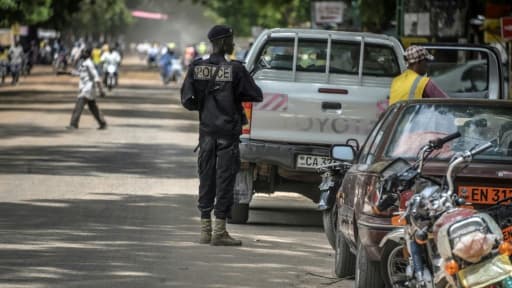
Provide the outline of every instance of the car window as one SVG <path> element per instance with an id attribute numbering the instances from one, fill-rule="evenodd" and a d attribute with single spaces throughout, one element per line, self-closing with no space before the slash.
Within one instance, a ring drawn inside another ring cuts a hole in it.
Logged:
<path id="1" fill-rule="evenodd" d="M 326 69 L 327 59 L 327 41 L 316 40 L 312 40 L 300 39 L 298 45 L 297 67 L 297 71 L 318 72 L 325 73 Z"/>
<path id="2" fill-rule="evenodd" d="M 366 44 L 363 57 L 363 69 L 362 74 L 368 76 L 376 76 L 393 77 L 400 74 L 400 70 L 397 58 L 393 48 L 384 45 Z M 331 55 L 330 72 L 337 74 L 352 74 L 357 75 L 359 72 L 360 46 L 360 42 L 347 42 L 333 41 L 331 48 Z"/>
<path id="3" fill-rule="evenodd" d="M 430 52 L 434 55 L 435 60 L 429 63 L 428 74 L 435 83 L 452 98 L 488 98 L 489 73 L 488 68 L 488 57 L 486 53 L 479 51 L 466 51 L 442 49 L 435 49 Z"/>
<path id="4" fill-rule="evenodd" d="M 366 44 L 365 47 L 365 51 L 363 61 L 363 75 L 374 76 L 394 77 L 400 74 L 400 70 L 396 56 L 394 50 L 390 47 L 382 45 L 376 45 Z"/>
<path id="5" fill-rule="evenodd" d="M 423 104 L 410 106 L 404 111 L 399 120 L 388 147 L 385 156 L 392 158 L 401 157 L 415 159 L 420 148 L 431 140 L 459 131 L 463 135 L 459 138 L 444 145 L 443 149 L 434 153 L 433 157 L 448 160 L 455 152 L 461 152 L 497 138 L 497 147 L 478 156 L 477 159 L 499 162 L 504 161 L 512 161 L 512 116 L 508 108 L 496 106 L 487 106 L 444 104 Z"/>
<path id="6" fill-rule="evenodd" d="M 377 148 L 378 148 L 378 144 L 382 141 L 382 138 L 384 131 L 391 121 L 392 115 L 397 108 L 396 106 L 388 109 L 386 112 L 382 114 L 382 118 L 376 123 L 373 129 L 369 135 L 361 150 L 358 160 L 358 164 L 370 164 L 374 162 Z"/>
<path id="7" fill-rule="evenodd" d="M 263 59 L 264 63 L 264 68 L 278 70 L 287 70 L 292 71 L 293 61 L 294 39 L 285 39 L 281 40 L 273 39 L 267 42 L 260 55 L 260 59 Z"/>
<path id="8" fill-rule="evenodd" d="M 345 42 L 333 41 L 331 48 L 331 54 L 330 73 L 339 73 L 354 74 L 354 75 L 358 74 L 359 67 L 360 49 L 360 42 Z"/>

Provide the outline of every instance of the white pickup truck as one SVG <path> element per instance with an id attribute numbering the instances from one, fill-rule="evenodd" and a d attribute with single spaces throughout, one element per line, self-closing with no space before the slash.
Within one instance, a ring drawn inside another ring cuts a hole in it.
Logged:
<path id="1" fill-rule="evenodd" d="M 264 31 L 254 43 L 246 58 L 246 66 L 264 93 L 264 99 L 262 103 L 244 104 L 250 123 L 244 127 L 240 148 L 243 167 L 238 175 L 235 190 L 235 203 L 232 208 L 231 223 L 246 223 L 249 215 L 249 204 L 254 193 L 272 193 L 276 191 L 298 192 L 317 202 L 319 195 L 318 185 L 321 180 L 315 168 L 330 161 L 328 154 L 330 145 L 354 139 L 355 146 L 364 140 L 381 112 L 386 110 L 391 80 L 406 68 L 401 44 L 393 37 L 369 33 L 298 29 L 274 29 Z"/>
<path id="2" fill-rule="evenodd" d="M 321 180 L 314 167 L 329 162 L 328 153 L 329 145 L 343 143 L 350 139 L 357 145 L 363 141 L 382 111 L 387 108 L 389 89 L 392 79 L 406 68 L 401 44 L 393 37 L 370 33 L 296 29 L 274 29 L 264 31 L 255 42 L 246 58 L 246 66 L 264 93 L 263 103 L 244 104 L 250 123 L 244 127 L 241 146 L 242 170 L 238 173 L 231 223 L 245 223 L 248 219 L 250 202 L 254 193 L 272 193 L 276 191 L 298 192 L 317 202 L 319 196 L 318 184 Z M 464 98 L 502 99 L 506 92 L 499 56 L 496 50 L 488 46 L 449 44 L 423 44 L 436 58 L 430 65 L 428 74 L 450 97 Z"/>

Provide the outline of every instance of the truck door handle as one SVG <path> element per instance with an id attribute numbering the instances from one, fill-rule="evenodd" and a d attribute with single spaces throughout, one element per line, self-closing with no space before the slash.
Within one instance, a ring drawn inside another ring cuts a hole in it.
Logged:
<path id="1" fill-rule="evenodd" d="M 322 109 L 325 110 L 341 110 L 342 108 L 342 104 L 338 102 L 322 102 Z"/>

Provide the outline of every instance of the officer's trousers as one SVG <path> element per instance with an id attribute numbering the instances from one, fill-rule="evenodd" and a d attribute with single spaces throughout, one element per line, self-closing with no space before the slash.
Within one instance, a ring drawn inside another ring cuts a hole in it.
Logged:
<path id="1" fill-rule="evenodd" d="M 211 211 L 214 210 L 215 217 L 219 219 L 225 219 L 230 217 L 230 210 L 233 203 L 233 193 L 236 176 L 240 168 L 239 137 L 218 137 L 201 135 L 199 141 L 198 171 L 200 180 L 198 205 L 202 219 L 207 219 L 211 218 Z"/>
<path id="2" fill-rule="evenodd" d="M 90 100 L 85 97 L 78 97 L 72 115 L 70 123 L 70 126 L 76 127 L 78 128 L 80 117 L 84 107 L 87 102 L 90 111 L 100 126 L 102 126 L 106 125 L 106 122 L 100 112 L 95 100 Z"/>

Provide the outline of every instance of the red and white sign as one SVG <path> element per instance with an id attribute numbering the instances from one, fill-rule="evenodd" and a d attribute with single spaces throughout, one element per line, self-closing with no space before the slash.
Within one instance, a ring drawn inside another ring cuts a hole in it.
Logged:
<path id="1" fill-rule="evenodd" d="M 150 19 L 159 20 L 167 20 L 169 15 L 161 13 L 156 13 L 138 10 L 136 10 L 131 12 L 132 16 L 138 18 Z"/>
<path id="2" fill-rule="evenodd" d="M 267 111 L 286 111 L 287 109 L 288 101 L 288 97 L 286 94 L 272 93 L 264 93 L 264 97 L 262 102 L 256 103 L 252 103 L 254 104 L 253 108 L 254 110 Z"/>
<path id="3" fill-rule="evenodd" d="M 512 17 L 505 17 L 501 18 L 501 32 L 503 40 L 507 41 L 508 40 L 512 40 Z"/>

